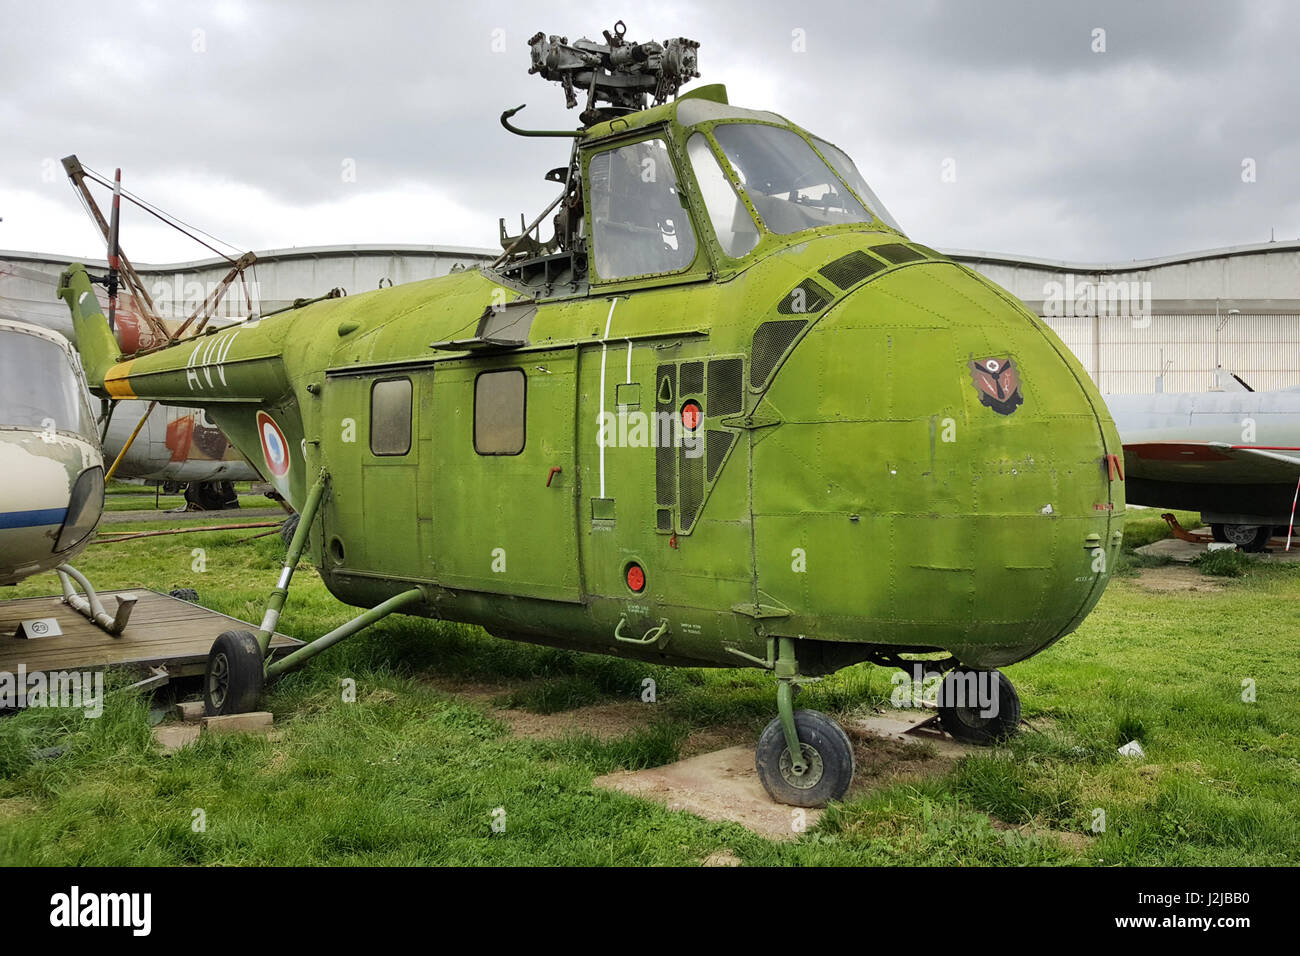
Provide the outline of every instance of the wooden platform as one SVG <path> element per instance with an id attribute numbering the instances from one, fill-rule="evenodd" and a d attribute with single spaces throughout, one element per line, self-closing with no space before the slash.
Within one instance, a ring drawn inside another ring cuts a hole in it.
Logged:
<path id="1" fill-rule="evenodd" d="M 61 601 L 59 596 L 28 598 L 0 602 L 0 671 L 16 673 L 20 664 L 29 672 L 98 670 L 115 665 L 165 669 L 170 678 L 203 674 L 211 645 L 221 632 L 234 629 L 257 632 L 257 626 L 149 589 L 136 589 L 98 592 L 105 609 L 111 614 L 117 610 L 116 594 L 134 594 L 138 600 L 122 636 L 112 637 Z M 27 639 L 14 637 L 21 620 L 56 617 L 63 635 Z M 271 641 L 272 656 L 282 655 L 304 643 L 277 632 Z"/>

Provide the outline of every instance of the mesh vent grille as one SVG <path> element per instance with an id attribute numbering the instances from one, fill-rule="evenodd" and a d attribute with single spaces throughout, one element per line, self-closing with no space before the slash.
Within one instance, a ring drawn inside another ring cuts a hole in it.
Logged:
<path id="1" fill-rule="evenodd" d="M 722 416 L 736 414 L 743 410 L 742 386 L 743 376 L 743 360 L 740 358 L 712 359 L 708 364 L 707 411 L 710 416 Z"/>
<path id="2" fill-rule="evenodd" d="M 776 312 L 783 315 L 814 313 L 821 311 L 830 301 L 832 295 L 809 278 L 795 286 L 778 304 Z"/>
<path id="3" fill-rule="evenodd" d="M 750 383 L 753 388 L 760 388 L 765 384 L 794 341 L 808 323 L 804 320 L 773 320 L 761 324 L 755 331 L 752 350 Z"/>
<path id="4" fill-rule="evenodd" d="M 883 263 L 861 251 L 854 251 L 828 264 L 821 269 L 820 273 L 842 289 L 848 289 L 866 277 L 885 268 Z"/>
<path id="5" fill-rule="evenodd" d="M 692 394 L 699 394 L 703 392 L 704 382 L 704 363 L 697 361 L 684 363 L 680 367 L 680 392 L 683 397 Z"/>
<path id="6" fill-rule="evenodd" d="M 939 260 L 945 260 L 949 258 L 929 247 L 916 243 L 912 243 L 912 248 L 920 252 L 926 257 Z"/>
<path id="7" fill-rule="evenodd" d="M 734 433 L 720 430 L 708 430 L 706 434 L 706 468 L 707 480 L 713 482 L 730 448 L 735 437 Z"/>
<path id="8" fill-rule="evenodd" d="M 656 374 L 656 412 L 652 438 L 656 446 L 656 499 L 659 506 L 671 506 L 675 501 L 676 482 L 673 432 L 676 419 L 674 398 L 676 391 L 676 366 L 671 364 L 659 365 Z M 663 400 L 666 392 L 667 401 Z"/>
<path id="9" fill-rule="evenodd" d="M 682 531 L 689 530 L 695 521 L 703 500 L 704 490 L 704 456 L 699 454 L 698 445 L 689 451 L 694 452 L 694 457 L 688 455 L 688 448 L 682 447 L 679 462 L 679 509 Z"/>
<path id="10" fill-rule="evenodd" d="M 660 508 L 657 512 L 657 530 L 661 532 L 671 532 L 673 527 L 671 508 Z"/>
<path id="11" fill-rule="evenodd" d="M 891 262 L 897 264 L 921 260 L 925 258 L 924 254 L 905 245 L 896 243 L 875 246 L 872 251 Z"/>

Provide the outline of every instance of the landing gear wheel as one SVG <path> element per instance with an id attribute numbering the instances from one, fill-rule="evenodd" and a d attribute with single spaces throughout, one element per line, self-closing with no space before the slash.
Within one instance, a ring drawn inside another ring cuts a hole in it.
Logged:
<path id="1" fill-rule="evenodd" d="M 999 671 L 964 670 L 959 668 L 951 671 L 944 677 L 939 694 L 939 717 L 944 730 L 959 741 L 980 745 L 992 745 L 1005 740 L 1017 732 L 1021 714 L 1021 705 L 1017 692 L 1009 679 Z M 988 706 L 982 706 L 981 701 L 987 702 Z"/>
<path id="2" fill-rule="evenodd" d="M 299 524 L 300 516 L 297 512 L 288 516 L 283 523 L 279 533 L 285 548 L 288 549 Z"/>
<path id="3" fill-rule="evenodd" d="M 1272 525 L 1253 525 L 1223 524 L 1223 532 L 1225 541 L 1234 544 L 1242 551 L 1258 553 L 1264 550 L 1272 535 Z"/>
<path id="4" fill-rule="evenodd" d="M 264 687 L 263 656 L 256 637 L 248 631 L 227 631 L 218 636 L 209 654 L 205 676 L 203 692 L 206 716 L 217 716 L 250 712 L 256 707 Z"/>
<path id="5" fill-rule="evenodd" d="M 817 711 L 799 710 L 794 713 L 794 720 L 807 769 L 801 774 L 795 773 L 780 718 L 774 719 L 763 731 L 756 749 L 756 767 L 761 783 L 776 802 L 799 807 L 820 807 L 831 801 L 842 799 L 848 791 L 855 770 L 852 745 L 846 733 L 833 719 Z"/>
<path id="6" fill-rule="evenodd" d="M 199 597 L 196 590 L 192 588 L 174 588 L 169 592 L 169 596 L 175 598 L 194 604 L 199 604 Z"/>
<path id="7" fill-rule="evenodd" d="M 1227 543 L 1228 541 L 1224 529 L 1223 523 L 1212 523 L 1210 525 L 1213 541 L 1220 543 Z"/>

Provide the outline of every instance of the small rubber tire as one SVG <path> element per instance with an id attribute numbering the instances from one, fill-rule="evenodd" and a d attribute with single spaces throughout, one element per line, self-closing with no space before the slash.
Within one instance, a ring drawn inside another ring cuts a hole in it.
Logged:
<path id="1" fill-rule="evenodd" d="M 185 601 L 194 604 L 199 604 L 199 597 L 197 591 L 192 588 L 175 588 L 168 592 L 170 597 Z"/>
<path id="2" fill-rule="evenodd" d="M 1224 525 L 1221 523 L 1211 523 L 1210 526 L 1213 540 L 1218 543 L 1229 543 L 1224 530 Z"/>
<path id="3" fill-rule="evenodd" d="M 779 716 L 771 721 L 761 734 L 756 750 L 755 764 L 761 783 L 775 802 L 798 807 L 821 807 L 832 801 L 841 800 L 847 793 L 852 782 L 855 766 L 852 744 L 842 727 L 827 715 L 811 710 L 799 710 L 794 713 L 795 726 L 809 769 L 802 778 L 795 776 L 790 767 L 789 751 Z"/>
<path id="4" fill-rule="evenodd" d="M 998 744 L 1013 736 L 1018 730 L 1021 714 L 1021 703 L 1017 692 L 1006 674 L 996 670 L 970 670 L 958 668 L 948 672 L 939 689 L 939 717 L 944 730 L 957 740 L 966 743 L 987 746 Z M 975 675 L 978 682 L 987 681 L 987 675 L 996 675 L 996 699 L 992 701 L 992 713 L 985 717 L 978 700 L 979 683 L 976 688 L 976 700 L 973 705 L 965 703 L 969 696 L 965 688 L 958 689 L 958 680 L 967 680 L 967 675 Z"/>
<path id="5" fill-rule="evenodd" d="M 1224 524 L 1223 529 L 1225 541 L 1236 545 L 1239 550 L 1250 553 L 1263 552 L 1272 536 L 1273 525 L 1242 525 Z"/>
<path id="6" fill-rule="evenodd" d="M 219 716 L 250 712 L 256 709 L 264 688 L 264 666 L 262 652 L 255 636 L 251 632 L 231 630 L 220 634 L 211 648 L 204 677 L 203 694 L 206 716 Z"/>
<path id="7" fill-rule="evenodd" d="M 300 519 L 300 514 L 295 513 L 288 516 L 282 524 L 279 533 L 286 551 L 291 544 L 294 535 L 299 525 Z"/>

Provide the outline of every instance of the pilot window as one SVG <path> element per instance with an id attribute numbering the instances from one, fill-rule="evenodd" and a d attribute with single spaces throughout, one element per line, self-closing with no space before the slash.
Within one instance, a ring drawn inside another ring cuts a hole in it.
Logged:
<path id="1" fill-rule="evenodd" d="M 679 198 L 678 185 L 669 153 L 663 139 L 653 139 L 597 153 L 590 159 L 589 168 L 595 270 L 603 280 L 678 272 L 690 266 L 696 254 L 696 241 L 688 215 Z"/>
<path id="2" fill-rule="evenodd" d="M 522 452 L 525 443 L 526 383 L 523 371 L 518 368 L 499 371 L 485 372 L 479 375 L 475 383 L 474 446 L 479 455 L 516 455 Z"/>
<path id="3" fill-rule="evenodd" d="M 371 452 L 378 456 L 398 456 L 408 454 L 411 444 L 412 408 L 412 384 L 408 378 L 379 380 L 372 385 L 371 400 L 370 443 Z"/>
<path id="4" fill-rule="evenodd" d="M 758 230 L 749 212 L 723 171 L 705 136 L 697 132 L 688 141 L 687 152 L 717 239 L 725 254 L 733 258 L 742 257 L 753 249 L 759 238 Z"/>
<path id="5" fill-rule="evenodd" d="M 800 135 L 789 129 L 756 124 L 739 123 L 716 125 L 713 135 L 734 168 L 737 177 L 767 229 L 777 234 L 787 234 L 823 226 L 846 223 L 871 223 L 872 217 Z"/>

